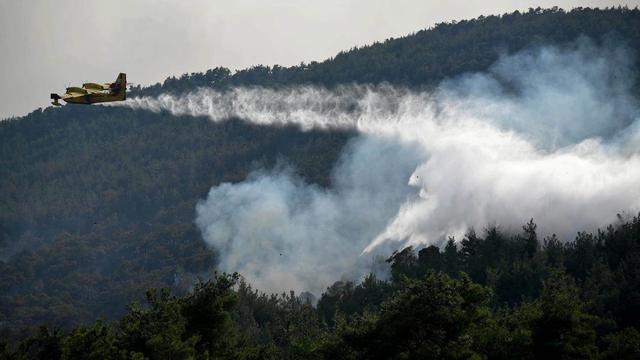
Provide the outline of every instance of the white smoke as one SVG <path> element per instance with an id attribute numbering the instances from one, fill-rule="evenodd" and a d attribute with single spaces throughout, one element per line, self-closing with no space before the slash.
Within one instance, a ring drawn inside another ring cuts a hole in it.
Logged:
<path id="1" fill-rule="evenodd" d="M 637 100 L 630 94 L 634 84 L 630 53 L 621 47 L 597 47 L 583 39 L 564 49 L 549 47 L 536 48 L 503 57 L 485 73 L 470 74 L 445 82 L 433 92 L 418 92 L 388 86 L 347 86 L 332 90 L 309 87 L 272 90 L 261 88 L 237 88 L 224 92 L 203 89 L 181 97 L 138 98 L 127 101 L 127 106 L 177 114 L 205 115 L 216 121 L 237 116 L 253 123 L 271 125 L 296 124 L 303 128 L 351 128 L 360 134 L 349 143 L 333 173 L 333 186 L 328 190 L 304 182 L 286 169 L 254 173 L 242 183 L 213 186 L 207 198 L 198 204 L 196 221 L 206 242 L 220 251 L 221 270 L 241 272 L 260 289 L 275 291 L 290 289 L 318 292 L 340 277 L 356 278 L 368 271 L 375 253 L 389 254 L 390 249 L 410 245 L 440 244 L 448 235 L 460 236 L 470 227 L 481 228 L 491 223 L 516 230 L 533 216 L 542 231 L 570 240 L 577 231 L 588 230 L 614 222 L 617 213 L 640 211 L 640 126 Z"/>

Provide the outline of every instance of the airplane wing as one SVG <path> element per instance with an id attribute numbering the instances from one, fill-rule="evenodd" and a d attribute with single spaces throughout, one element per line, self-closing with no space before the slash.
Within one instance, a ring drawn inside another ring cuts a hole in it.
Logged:
<path id="1" fill-rule="evenodd" d="M 109 88 L 109 84 L 105 84 L 89 83 L 85 83 L 81 86 L 85 89 L 90 90 L 95 90 L 93 91 L 100 90 L 108 90 Z"/>
<path id="2" fill-rule="evenodd" d="M 86 89 L 79 87 L 69 87 L 66 89 L 66 93 L 69 94 L 87 94 L 87 89 Z"/>
<path id="3" fill-rule="evenodd" d="M 87 95 L 87 93 L 75 92 L 66 92 L 62 97 L 62 99 L 74 98 L 79 97 L 83 97 Z"/>

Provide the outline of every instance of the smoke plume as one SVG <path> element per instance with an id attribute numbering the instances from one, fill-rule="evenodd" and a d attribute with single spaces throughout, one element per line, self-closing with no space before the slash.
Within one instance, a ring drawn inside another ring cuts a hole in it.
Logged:
<path id="1" fill-rule="evenodd" d="M 565 240 L 571 240 L 577 231 L 588 230 L 614 222 L 617 213 L 640 211 L 640 125 L 637 99 L 631 94 L 634 86 L 633 58 L 624 47 L 597 47 L 585 39 L 563 48 L 539 47 L 501 57 L 489 70 L 445 81 L 434 91 L 414 91 L 389 85 L 367 86 L 346 86 L 331 90 L 313 87 L 300 87 L 278 90 L 259 88 L 235 88 L 224 92 L 202 89 L 180 97 L 137 98 L 127 101 L 126 106 L 178 114 L 207 115 L 215 122 L 236 116 L 261 125 L 297 124 L 303 129 L 350 128 L 359 132 L 349 144 L 332 172 L 333 186 L 328 190 L 305 182 L 286 168 L 256 172 L 240 183 L 215 186 L 197 206 L 197 222 L 205 241 L 220 252 L 220 270 L 240 272 L 259 288 L 272 291 L 307 290 L 317 293 L 339 278 L 358 278 L 372 269 L 376 254 L 390 255 L 388 251 L 410 245 L 440 244 L 448 236 L 461 237 L 467 229 L 492 224 L 516 231 L 532 217 L 545 234 L 555 233 Z"/>

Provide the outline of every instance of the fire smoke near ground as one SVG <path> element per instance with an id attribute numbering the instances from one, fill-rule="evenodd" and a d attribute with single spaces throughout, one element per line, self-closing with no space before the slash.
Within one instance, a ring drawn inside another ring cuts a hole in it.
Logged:
<path id="1" fill-rule="evenodd" d="M 408 245 L 440 244 L 450 235 L 459 239 L 471 226 L 480 229 L 491 223 L 515 232 L 532 217 L 545 234 L 556 233 L 562 240 L 571 240 L 579 230 L 590 230 L 614 222 L 617 213 L 640 211 L 640 126 L 637 100 L 630 94 L 634 86 L 631 55 L 623 47 L 598 47 L 585 40 L 564 48 L 541 47 L 502 57 L 485 73 L 468 74 L 442 83 L 435 91 L 419 92 L 387 86 L 345 86 L 332 91 L 308 86 L 275 91 L 262 88 L 237 88 L 224 92 L 202 89 L 181 97 L 136 98 L 126 102 L 127 106 L 177 114 L 205 115 L 216 121 L 236 116 L 258 124 L 296 124 L 303 128 L 351 128 L 360 133 L 350 142 L 333 172 L 333 186 L 328 190 L 305 182 L 286 168 L 253 173 L 243 183 L 215 185 L 197 207 L 197 223 L 206 242 L 220 251 L 220 270 L 240 272 L 263 291 L 308 290 L 317 294 L 338 278 L 357 278 L 370 271 L 375 254 L 389 255 L 390 251 Z"/>

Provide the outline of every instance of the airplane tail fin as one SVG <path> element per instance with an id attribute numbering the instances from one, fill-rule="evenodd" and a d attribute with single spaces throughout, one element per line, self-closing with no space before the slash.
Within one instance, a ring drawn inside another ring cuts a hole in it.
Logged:
<path id="1" fill-rule="evenodd" d="M 126 74 L 124 73 L 120 73 L 117 78 L 113 85 L 115 88 L 117 95 L 120 95 L 121 99 L 122 100 L 126 100 L 126 83 L 127 85 L 126 78 Z"/>
<path id="2" fill-rule="evenodd" d="M 61 106 L 61 104 L 57 101 L 62 98 L 58 95 L 54 93 L 53 92 L 50 96 L 51 99 L 55 101 L 52 102 L 52 105 L 57 106 Z"/>

